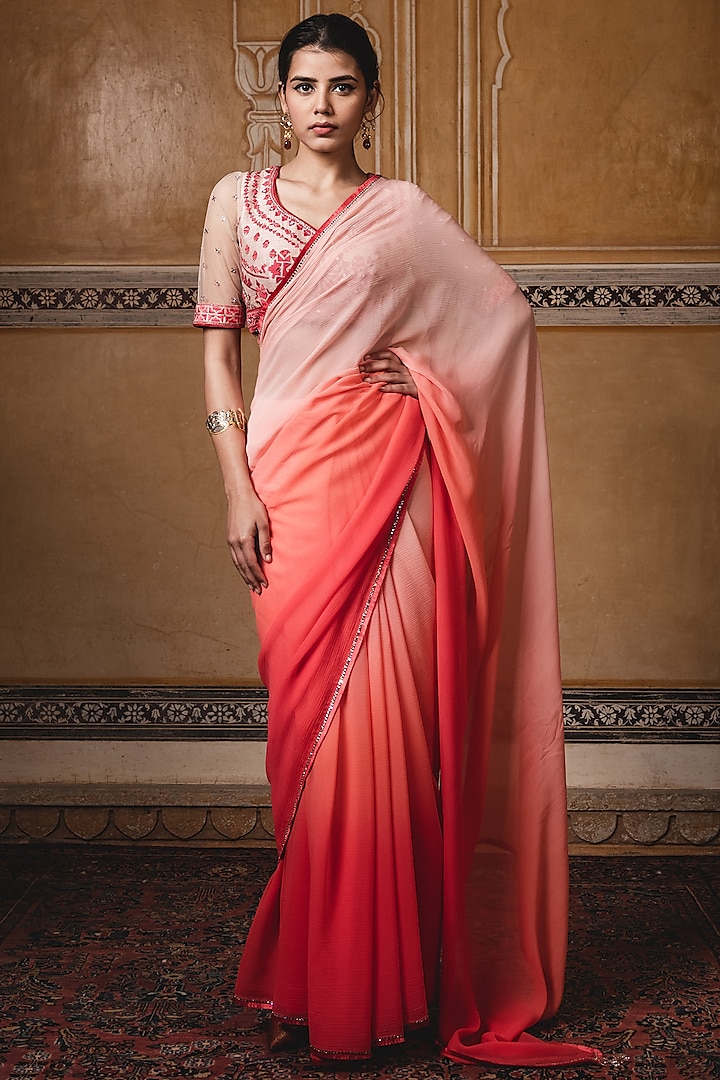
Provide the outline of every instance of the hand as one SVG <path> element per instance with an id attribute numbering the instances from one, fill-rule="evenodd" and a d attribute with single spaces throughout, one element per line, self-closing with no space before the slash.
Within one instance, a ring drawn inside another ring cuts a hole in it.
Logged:
<path id="1" fill-rule="evenodd" d="M 409 369 L 391 350 L 382 350 L 367 355 L 359 362 L 359 369 L 364 381 L 369 383 L 376 384 L 380 392 L 401 394 L 418 398 L 417 386 Z"/>
<path id="2" fill-rule="evenodd" d="M 245 582 L 253 592 L 259 595 L 268 584 L 262 564 L 271 562 L 272 554 L 269 521 L 265 506 L 253 491 L 240 497 L 229 498 L 228 513 L 227 540 L 233 562 Z"/>

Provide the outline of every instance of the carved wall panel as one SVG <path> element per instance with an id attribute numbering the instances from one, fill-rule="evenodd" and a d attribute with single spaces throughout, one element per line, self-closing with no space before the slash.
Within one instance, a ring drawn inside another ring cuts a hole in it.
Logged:
<path id="1" fill-rule="evenodd" d="M 235 73 L 238 86 L 250 103 L 250 108 L 246 117 L 246 153 L 252 169 L 263 169 L 280 162 L 282 149 L 276 97 L 278 42 L 240 42 L 235 39 L 234 46 L 236 57 Z"/>
<path id="2" fill-rule="evenodd" d="M 277 59 L 281 36 L 291 25 L 277 13 L 277 40 L 260 42 L 241 40 L 242 35 L 248 26 L 252 26 L 252 15 L 242 11 L 240 0 L 233 0 L 233 28 L 237 86 L 250 105 L 247 115 L 244 151 L 249 169 L 261 169 L 281 162 L 291 156 L 292 152 L 283 153 L 279 121 L 280 113 L 277 95 Z M 377 119 L 373 149 L 366 151 L 358 146 L 358 157 L 366 171 L 382 172 L 381 149 L 385 124 L 380 115 Z M 363 14 L 363 0 L 351 0 L 345 13 L 366 29 L 382 65 L 383 49 L 379 33 Z M 320 12 L 323 5 L 306 0 L 300 0 L 297 13 L 298 22 Z M 331 4 L 328 10 L 335 11 L 339 6 Z"/>
<path id="3" fill-rule="evenodd" d="M 537 6 L 529 0 L 502 0 L 482 7 L 485 73 L 482 77 L 485 156 L 483 242 L 497 251 L 501 261 L 513 261 L 515 251 L 533 261 L 539 251 L 546 262 L 558 251 L 559 261 L 591 261 L 592 253 L 616 253 L 615 259 L 659 260 L 716 258 L 720 242 L 719 130 L 720 124 L 720 72 L 716 59 L 716 44 L 720 36 L 720 7 L 711 0 L 632 0 L 607 0 L 602 4 L 579 4 L 569 0 L 544 0 L 540 25 Z"/>

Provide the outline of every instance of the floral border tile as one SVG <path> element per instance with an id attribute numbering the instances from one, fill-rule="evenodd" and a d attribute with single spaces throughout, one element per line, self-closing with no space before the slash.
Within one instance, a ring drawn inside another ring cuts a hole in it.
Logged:
<path id="1" fill-rule="evenodd" d="M 267 734 L 267 691 L 257 687 L 174 687 L 152 686 L 135 687 L 55 686 L 0 686 L 0 738 L 50 738 L 149 739 L 162 738 L 183 739 L 218 737 L 249 741 L 265 739 Z"/>
<path id="2" fill-rule="evenodd" d="M 215 737 L 245 741 L 264 740 L 267 735 L 267 691 L 261 687 L 186 687 L 0 686 L 0 738 L 189 739 Z M 565 728 L 567 741 L 624 741 L 665 742 L 678 740 L 694 742 L 720 740 L 720 690 L 629 690 L 565 688 L 563 698 Z"/>
<path id="3" fill-rule="evenodd" d="M 507 266 L 533 308 L 538 325 L 707 324 L 720 322 L 720 263 L 671 264 L 556 264 Z M 6 267 L 0 274 L 0 325 L 20 327 L 88 326 L 112 328 L 152 326 L 190 326 L 196 292 L 197 269 L 193 266 L 69 267 Z"/>
<path id="4" fill-rule="evenodd" d="M 91 287 L 31 288 L 0 288 L 0 310 L 11 310 L 17 312 L 40 311 L 86 311 L 91 310 L 120 311 L 133 310 L 139 312 L 162 309 L 178 309 L 191 310 L 195 304 L 196 288 L 175 286 L 150 288 L 118 287 L 104 288 Z"/>
<path id="5" fill-rule="evenodd" d="M 565 688 L 563 692 L 563 707 L 566 741 L 672 741 L 679 739 L 686 741 L 720 741 L 720 689 L 709 690 L 631 689 L 624 690 L 602 689 Z"/>

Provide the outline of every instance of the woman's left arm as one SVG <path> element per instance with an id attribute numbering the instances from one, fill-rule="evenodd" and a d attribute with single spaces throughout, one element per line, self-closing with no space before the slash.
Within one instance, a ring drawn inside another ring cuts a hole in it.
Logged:
<path id="1" fill-rule="evenodd" d="M 367 355 L 359 362 L 359 369 L 364 381 L 376 385 L 380 392 L 401 394 L 418 398 L 417 386 L 410 371 L 392 350 L 381 350 Z"/>

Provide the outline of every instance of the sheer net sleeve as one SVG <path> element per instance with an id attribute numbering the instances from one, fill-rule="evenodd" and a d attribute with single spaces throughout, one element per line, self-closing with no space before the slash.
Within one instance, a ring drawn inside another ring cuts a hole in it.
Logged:
<path id="1" fill-rule="evenodd" d="M 220 180 L 211 193 L 204 226 L 200 257 L 197 301 L 193 322 L 195 326 L 210 327 L 239 328 L 245 326 L 245 307 L 242 295 L 241 270 L 241 256 L 238 238 L 238 224 L 243 173 L 232 173 Z"/>

